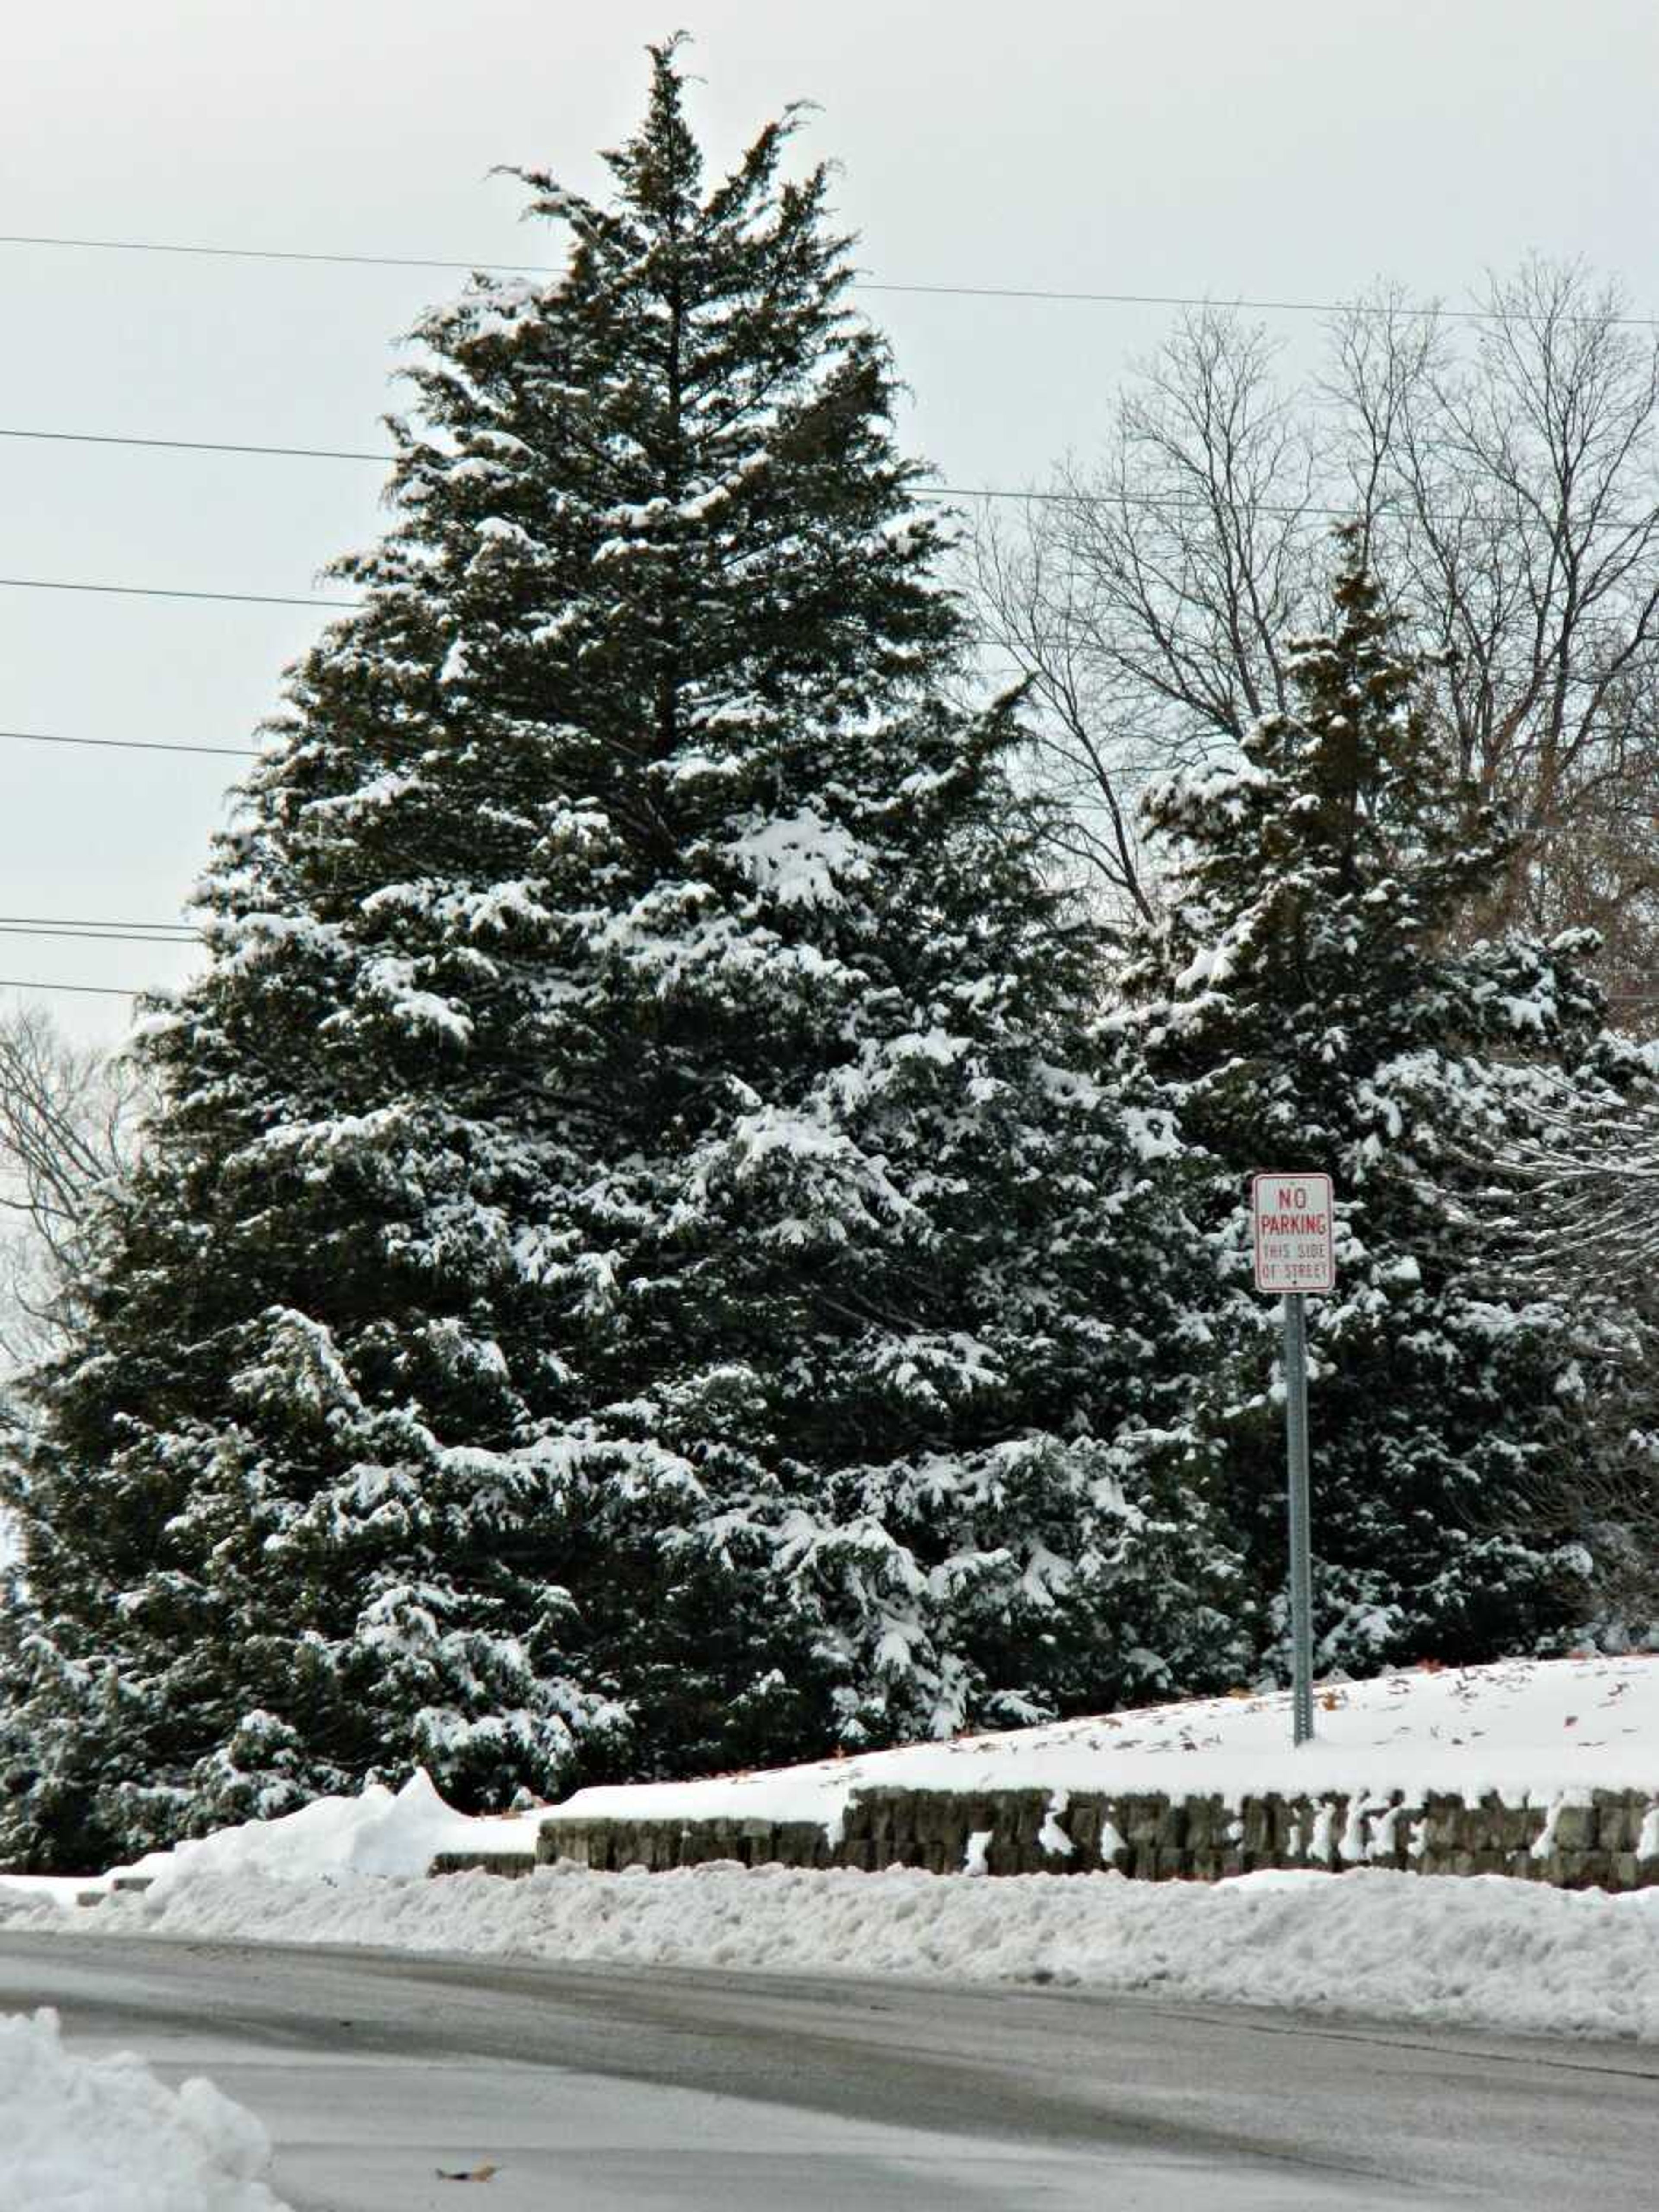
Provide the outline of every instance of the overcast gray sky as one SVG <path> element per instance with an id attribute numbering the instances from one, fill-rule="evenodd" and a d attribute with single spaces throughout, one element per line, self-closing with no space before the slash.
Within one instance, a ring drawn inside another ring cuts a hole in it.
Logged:
<path id="1" fill-rule="evenodd" d="M 486 173 L 496 162 L 546 165 L 582 190 L 599 184 L 594 150 L 628 132 L 643 98 L 642 44 L 683 24 L 696 38 L 696 116 L 719 161 L 790 99 L 818 103 L 802 150 L 841 162 L 840 206 L 871 279 L 891 283 L 1334 301 L 1387 276 L 1451 298 L 1528 251 L 1589 258 L 1653 313 L 1659 9 L 1647 0 L 620 0 L 579 8 L 549 0 L 21 0 L 7 13 L 0 233 L 468 260 L 562 259 L 561 241 L 517 225 L 517 188 Z M 1 243 L 0 428 L 372 448 L 402 329 L 462 280 L 438 270 L 187 258 Z M 34 442 L 0 437 L 0 574 L 8 578 L 306 595 L 326 559 L 376 533 L 380 471 L 362 465 Z M 0 587 L 0 730 L 241 746 L 276 698 L 281 671 L 326 617 L 303 609 L 78 594 Z M 1116 381 L 1169 320 L 1155 309 L 869 293 L 914 392 L 906 434 L 951 483 L 1019 486 L 1098 441 Z M 34 744 L 0 739 L 0 917 L 175 922 L 224 811 L 235 762 Z M 164 947 L 0 934 L 0 978 L 137 987 L 180 975 L 185 956 Z M 127 1018 L 122 999 L 52 994 L 45 1003 L 82 1035 L 115 1036 Z"/>

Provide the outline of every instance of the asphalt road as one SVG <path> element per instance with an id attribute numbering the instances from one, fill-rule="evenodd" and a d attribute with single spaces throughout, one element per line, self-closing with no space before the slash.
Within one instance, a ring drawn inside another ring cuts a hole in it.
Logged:
<path id="1" fill-rule="evenodd" d="M 72 2048 L 139 2050 L 169 2081 L 202 2071 L 263 2117 L 279 2148 L 275 2185 L 298 2212 L 465 2212 L 475 2200 L 438 2174 L 494 2164 L 484 2212 L 1405 2212 L 1503 2206 L 1506 2212 L 1653 2212 L 1659 2204 L 1659 2051 L 1626 2045 L 1522 2041 L 1060 1992 L 684 1971 L 602 1969 L 356 1951 L 0 1934 L 0 2009 L 56 2005 Z"/>

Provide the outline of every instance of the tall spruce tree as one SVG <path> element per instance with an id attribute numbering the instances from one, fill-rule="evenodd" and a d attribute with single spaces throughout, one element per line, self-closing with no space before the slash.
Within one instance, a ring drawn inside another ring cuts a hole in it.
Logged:
<path id="1" fill-rule="evenodd" d="M 844 307 L 845 245 L 827 226 L 824 172 L 786 179 L 787 118 L 707 190 L 672 46 L 653 51 L 648 111 L 599 206 L 528 174 L 533 211 L 569 227 L 569 268 L 551 283 L 477 282 L 423 325 L 384 543 L 338 568 L 365 601 L 307 656 L 201 891 L 211 963 L 144 1034 L 164 1101 L 140 1175 L 106 1221 L 82 1336 L 36 1383 L 37 1432 L 5 1483 L 25 1529 L 0 1848 L 67 1864 L 422 1763 L 470 1804 L 601 1773 L 660 1773 L 1069 1708 L 1144 1683 L 1236 1672 L 1227 1542 L 1155 1468 L 1190 1295 L 1159 1183 L 1168 1120 L 1102 1086 L 1091 943 L 1046 889 L 1005 769 L 1014 719 L 950 707 L 965 649 L 956 606 L 929 579 L 939 538 L 891 441 L 889 357 Z"/>
<path id="2" fill-rule="evenodd" d="M 1207 1192 L 1191 1200 L 1216 1254 L 1212 1365 L 1198 1372 L 1189 1440 L 1249 1559 L 1263 1654 L 1283 1657 L 1285 1573 L 1282 1408 L 1273 1389 L 1279 1308 L 1253 1293 L 1246 1184 L 1251 1170 L 1304 1168 L 1333 1175 L 1342 1227 L 1335 1296 L 1310 1300 L 1316 1631 L 1324 1662 L 1362 1669 L 1402 1657 L 1473 1662 L 1560 1634 L 1583 1603 L 1588 1561 L 1563 1513 L 1553 1526 L 1537 1507 L 1604 1445 L 1590 1403 L 1605 1352 L 1630 1336 L 1629 1320 L 1592 1297 L 1550 1295 L 1514 1267 L 1514 1243 L 1483 1191 L 1493 1164 L 1520 1158 L 1544 1129 L 1641 1079 L 1635 1056 L 1603 1031 L 1601 997 L 1578 971 L 1586 936 L 1479 938 L 1479 912 L 1510 855 L 1501 823 L 1453 767 L 1449 746 L 1425 712 L 1424 662 L 1401 647 L 1351 531 L 1334 589 L 1332 633 L 1293 643 L 1290 665 L 1297 704 L 1254 729 L 1238 769 L 1168 784 L 1149 796 L 1148 818 L 1171 859 L 1164 913 L 1129 945 L 1125 1041 L 1165 1085 L 1187 1141 L 1206 1158 Z"/>

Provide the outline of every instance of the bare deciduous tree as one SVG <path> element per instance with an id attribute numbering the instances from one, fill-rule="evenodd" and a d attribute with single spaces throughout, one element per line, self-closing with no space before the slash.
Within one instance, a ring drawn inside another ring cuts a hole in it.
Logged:
<path id="1" fill-rule="evenodd" d="M 1522 833 L 1504 918 L 1593 923 L 1632 951 L 1632 915 L 1645 905 L 1644 937 L 1652 933 L 1659 877 L 1655 796 L 1659 748 L 1659 335 L 1629 323 L 1621 294 L 1577 268 L 1534 262 L 1488 288 L 1473 345 L 1459 347 L 1452 325 L 1412 311 L 1395 295 L 1342 319 L 1335 331 L 1337 372 L 1327 386 L 1338 422 L 1366 463 L 1353 485 L 1374 525 L 1379 561 L 1416 623 L 1449 651 L 1443 702 L 1466 771 L 1510 806 Z"/>
<path id="2" fill-rule="evenodd" d="M 1092 872 L 1115 900 L 1146 910 L 1149 899 L 1133 823 L 1139 793 L 1150 779 L 1228 757 L 1250 724 L 1284 701 L 1284 640 L 1322 574 L 1323 548 L 1312 515 L 1316 454 L 1307 428 L 1274 383 L 1275 349 L 1264 335 L 1222 313 L 1188 315 L 1120 403 L 1114 447 L 1103 464 L 1062 463 L 1051 489 L 1030 500 L 1022 529 L 1011 534 L 988 521 L 975 539 L 977 596 L 988 637 L 1027 678 L 1040 714 L 1036 732 L 1040 779 L 1069 809 L 1061 843 L 1066 860 Z"/>
<path id="3" fill-rule="evenodd" d="M 1515 1209 L 1512 1232 L 1528 1271 L 1563 1285 L 1581 1284 L 1645 1304 L 1659 1274 L 1659 1109 L 1650 1098 L 1620 1101 L 1571 1123 L 1557 1118 L 1520 1156 L 1495 1164 L 1522 1200 Z"/>
<path id="4" fill-rule="evenodd" d="M 1538 1531 L 1578 1530 L 1597 1563 L 1596 1589 L 1601 1626 L 1659 1646 L 1659 1434 L 1652 1413 L 1651 1350 L 1659 1325 L 1659 1099 L 1654 1089 L 1652 1048 L 1628 1048 L 1628 1087 L 1581 1103 L 1571 1114 L 1540 1109 L 1537 1131 L 1518 1148 L 1483 1158 L 1479 1227 L 1492 1241 L 1495 1265 L 1510 1273 L 1516 1288 L 1599 1315 L 1582 1375 L 1565 1381 L 1592 1395 L 1604 1447 L 1591 1455 L 1543 1463 L 1530 1498 Z"/>
<path id="5" fill-rule="evenodd" d="M 145 1101 L 145 1083 L 131 1060 L 70 1042 L 40 1008 L 25 1006 L 0 1017 L 0 1366 L 21 1366 L 49 1349 L 66 1320 L 84 1248 L 89 1211 L 100 1191 L 130 1171 L 136 1157 Z"/>
<path id="6" fill-rule="evenodd" d="M 987 526 L 977 544 L 977 591 L 987 639 L 1028 675 L 1041 715 L 1039 769 L 1076 812 L 1066 853 L 1121 904 L 1149 897 L 1133 834 L 1133 800 L 1147 778 L 1229 753 L 1253 720 L 1282 703 L 1283 638 L 1307 623 L 1328 582 L 1334 521 L 1358 520 L 1375 571 L 1414 631 L 1448 653 L 1438 705 L 1468 771 L 1513 814 L 1522 842 L 1495 920 L 1597 926 L 1608 940 L 1605 973 L 1614 989 L 1639 995 L 1659 984 L 1659 331 L 1631 319 L 1620 293 L 1580 268 L 1534 262 L 1489 283 L 1474 315 L 1459 319 L 1385 290 L 1334 317 L 1322 374 L 1292 385 L 1273 341 L 1227 309 L 1189 314 L 1121 398 L 1109 453 L 1095 465 L 1063 464 L 1015 534 Z"/>

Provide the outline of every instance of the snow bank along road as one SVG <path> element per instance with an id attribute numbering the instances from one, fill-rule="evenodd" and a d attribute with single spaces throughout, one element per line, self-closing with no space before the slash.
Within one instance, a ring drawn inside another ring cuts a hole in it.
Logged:
<path id="1" fill-rule="evenodd" d="M 1536 2042 L 1087 1995 L 836 1978 L 593 1967 L 90 1936 L 79 1941 L 0 1931 L 0 2010 L 58 2005 L 70 2050 L 140 2049 L 168 2082 L 200 2072 L 263 2119 L 278 2145 L 272 2189 L 295 2212 L 416 2212 L 471 2203 L 436 2174 L 493 2166 L 488 2212 L 1438 2212 L 1504 2206 L 1507 2212 L 1652 2212 L 1659 2188 L 1659 2053 L 1632 2045 Z"/>
<path id="2" fill-rule="evenodd" d="M 965 1984 L 1050 1985 L 1107 1996 L 1284 2007 L 1304 2014 L 1353 2009 L 1406 2025 L 1659 2043 L 1659 1888 L 1619 1895 L 1560 1892 L 1506 1878 L 1462 1881 L 1367 1869 L 1254 1875 L 1221 1884 L 1137 1882 L 1110 1874 L 982 1880 L 915 1873 L 803 1872 L 705 1866 L 649 1876 L 547 1867 L 514 1881 L 469 1873 L 433 1881 L 364 1876 L 344 1870 L 306 1880 L 201 1869 L 188 1857 L 142 1894 L 114 1894 L 82 1911 L 0 1886 L 0 1922 L 73 1948 L 90 1937 L 381 1947 L 402 1952 L 608 1966 L 768 1971 L 779 1975 L 883 1974 Z M 399 1818 L 403 1798 L 370 1812 Z"/>

